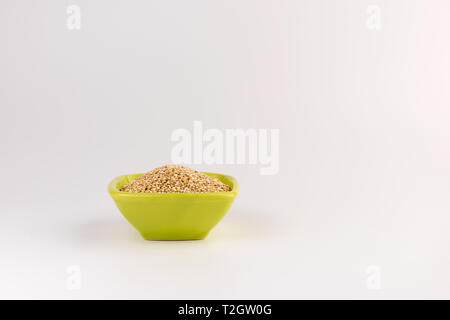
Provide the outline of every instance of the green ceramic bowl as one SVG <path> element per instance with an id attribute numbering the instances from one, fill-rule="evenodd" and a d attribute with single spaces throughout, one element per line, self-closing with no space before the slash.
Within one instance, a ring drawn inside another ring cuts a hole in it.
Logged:
<path id="1" fill-rule="evenodd" d="M 212 229 L 225 215 L 231 206 L 239 190 L 237 180 L 233 177 L 221 174 L 204 172 L 204 173 L 221 181 L 231 187 L 231 192 L 197 193 L 140 193 L 120 192 L 121 187 L 140 176 L 142 174 L 135 174 L 119 176 L 109 183 L 108 190 L 122 214 L 140 233 L 147 240 L 188 240 L 205 238 Z"/>

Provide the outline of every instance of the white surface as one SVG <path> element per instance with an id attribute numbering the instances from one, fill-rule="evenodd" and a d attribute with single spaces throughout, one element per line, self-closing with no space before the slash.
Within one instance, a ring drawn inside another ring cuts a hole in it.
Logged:
<path id="1" fill-rule="evenodd" d="M 366 7 L 373 2 L 355 1 L 230 1 L 223 3 L 206 1 L 122 1 L 119 5 L 106 1 L 75 1 L 82 9 L 82 30 L 66 30 L 66 4 L 55 1 L 3 1 L 0 5 L 0 129 L 2 182 L 0 186 L 0 298 L 225 298 L 450 298 L 450 225 L 449 118 L 450 86 L 449 5 L 447 1 L 376 1 L 382 13 L 382 29 L 374 32 L 366 27 Z M 249 165 L 198 166 L 194 168 L 231 174 L 239 179 L 241 192 L 228 215 L 204 241 L 168 242 L 145 242 L 121 216 L 106 192 L 106 184 L 117 175 L 144 171 L 170 161 L 170 133 L 177 128 L 191 128 L 194 120 L 200 120 L 209 128 L 280 128 L 280 172 L 276 176 L 260 176 L 258 167 Z M 75 265 L 81 269 L 81 288 L 68 291 L 66 268 Z M 365 274 L 371 265 L 381 269 L 379 291 L 367 284 L 373 275 Z"/>

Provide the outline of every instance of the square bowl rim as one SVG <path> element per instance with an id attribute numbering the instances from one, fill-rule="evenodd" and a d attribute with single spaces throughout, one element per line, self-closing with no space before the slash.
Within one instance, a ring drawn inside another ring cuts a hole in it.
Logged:
<path id="1" fill-rule="evenodd" d="M 193 192 L 185 193 L 136 193 L 121 191 L 117 188 L 118 183 L 122 181 L 125 177 L 134 176 L 138 177 L 145 173 L 138 173 L 121 175 L 113 179 L 108 185 L 108 191 L 112 197 L 122 197 L 145 198 L 200 198 L 223 197 L 234 197 L 238 194 L 239 190 L 239 186 L 237 180 L 232 176 L 224 174 L 212 172 L 200 172 L 210 176 L 215 177 L 225 178 L 229 180 L 232 184 L 232 188 L 230 191 L 218 192 L 205 192 L 191 193 Z"/>

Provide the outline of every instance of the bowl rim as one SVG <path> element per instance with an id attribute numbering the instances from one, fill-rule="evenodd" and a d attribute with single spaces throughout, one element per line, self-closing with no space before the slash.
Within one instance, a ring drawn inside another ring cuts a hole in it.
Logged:
<path id="1" fill-rule="evenodd" d="M 134 176 L 138 177 L 145 173 L 138 173 L 121 175 L 113 179 L 108 185 L 108 191 L 111 196 L 129 197 L 156 198 L 165 198 L 186 197 L 207 198 L 216 196 L 223 197 L 223 196 L 230 197 L 234 197 L 238 194 L 239 190 L 239 185 L 236 178 L 232 176 L 224 174 L 211 172 L 200 172 L 213 177 L 219 178 L 225 178 L 229 180 L 232 184 L 232 188 L 230 191 L 220 192 L 209 192 L 187 193 L 136 193 L 120 191 L 117 187 L 117 184 L 122 181 L 125 177 Z"/>

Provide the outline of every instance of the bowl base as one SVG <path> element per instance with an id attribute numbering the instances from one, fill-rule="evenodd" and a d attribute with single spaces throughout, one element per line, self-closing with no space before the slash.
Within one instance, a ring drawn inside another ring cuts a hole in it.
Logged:
<path id="1" fill-rule="evenodd" d="M 189 238 L 190 239 L 160 239 L 144 238 L 144 240 L 149 241 L 196 241 L 203 240 L 206 238 L 197 238 L 193 239 Z"/>
<path id="2" fill-rule="evenodd" d="M 152 241 L 181 241 L 198 240 L 202 240 L 206 238 L 208 234 L 208 233 L 185 235 L 159 235 L 145 234 L 141 233 L 141 235 L 145 240 Z"/>

